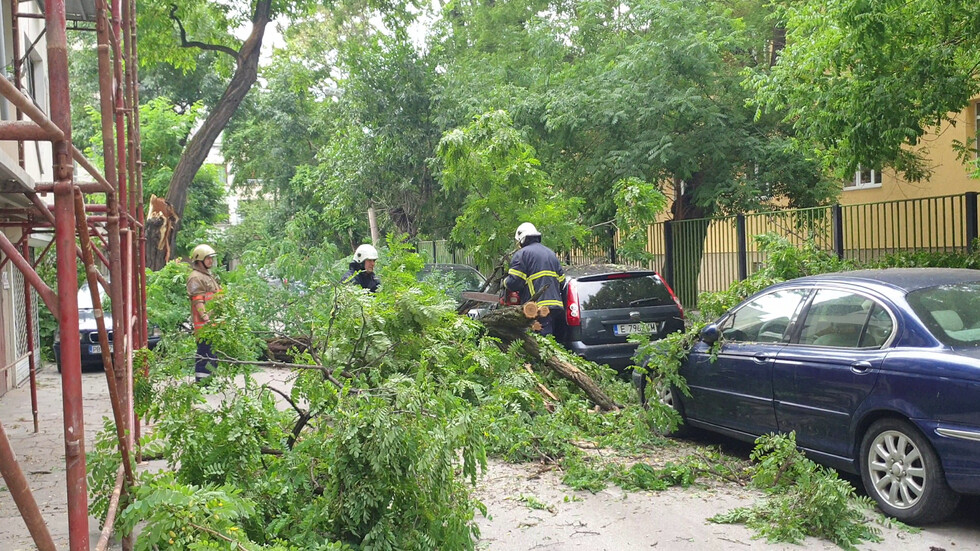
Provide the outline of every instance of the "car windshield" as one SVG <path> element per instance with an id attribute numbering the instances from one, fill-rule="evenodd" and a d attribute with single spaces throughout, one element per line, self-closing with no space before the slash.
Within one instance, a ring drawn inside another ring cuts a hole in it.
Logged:
<path id="1" fill-rule="evenodd" d="M 79 290 L 77 296 L 77 305 L 79 309 L 92 309 L 93 307 L 91 294 L 89 286 L 86 284 L 84 284 L 79 287 Z"/>
<path id="2" fill-rule="evenodd" d="M 966 282 L 955 284 L 937 286 L 914 291 L 907 294 L 907 300 L 921 321 L 938 340 L 950 346 L 980 346 L 980 282 Z"/>
<path id="3" fill-rule="evenodd" d="M 93 308 L 91 293 L 88 283 L 82 283 L 79 287 L 77 295 L 77 306 L 79 310 L 92 310 Z M 106 315 L 108 315 L 108 294 L 101 284 L 99 285 L 100 297 L 106 309 Z"/>
<path id="4" fill-rule="evenodd" d="M 649 306 L 673 305 L 674 303 L 667 289 L 655 275 L 619 278 L 592 281 L 577 281 L 575 287 L 581 308 L 585 310 L 595 310 Z"/>
<path id="5" fill-rule="evenodd" d="M 481 274 L 473 268 L 454 266 L 426 266 L 423 271 L 419 273 L 418 279 L 429 283 L 443 290 L 449 295 L 461 301 L 460 293 L 467 291 L 481 291 L 486 281 Z"/>

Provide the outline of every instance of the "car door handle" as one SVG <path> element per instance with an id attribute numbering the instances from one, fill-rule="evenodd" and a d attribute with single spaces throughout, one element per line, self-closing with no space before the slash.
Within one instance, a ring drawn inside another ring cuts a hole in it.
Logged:
<path id="1" fill-rule="evenodd" d="M 766 363 L 774 357 L 773 353 L 760 352 L 754 355 L 754 360 L 758 363 Z"/>
<path id="2" fill-rule="evenodd" d="M 869 371 L 872 367 L 872 363 L 865 361 L 857 361 L 850 364 L 851 370 L 857 373 L 863 373 Z"/>

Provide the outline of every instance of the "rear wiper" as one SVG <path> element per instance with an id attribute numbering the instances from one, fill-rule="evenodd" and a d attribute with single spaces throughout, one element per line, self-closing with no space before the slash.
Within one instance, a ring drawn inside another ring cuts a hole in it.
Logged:
<path id="1" fill-rule="evenodd" d="M 629 306 L 638 306 L 644 303 L 655 302 L 660 302 L 661 299 L 656 297 L 649 297 L 645 298 L 639 299 L 629 302 Z"/>

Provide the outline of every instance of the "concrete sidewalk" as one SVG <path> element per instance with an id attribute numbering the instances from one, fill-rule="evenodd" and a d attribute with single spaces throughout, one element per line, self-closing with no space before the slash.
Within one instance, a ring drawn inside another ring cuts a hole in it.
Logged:
<path id="1" fill-rule="evenodd" d="M 9 392 L 0 399 L 0 419 L 55 543 L 59 549 L 67 549 L 69 544 L 63 413 L 60 375 L 53 364 L 47 364 L 38 375 L 39 432 L 34 434 L 29 383 Z M 96 433 L 103 427 L 103 417 L 111 417 L 111 407 L 104 373 L 100 371 L 82 373 L 85 440 L 86 451 L 90 450 Z M 28 551 L 36 548 L 28 530 L 5 484 L 0 478 L 0 551 Z M 90 517 L 90 542 L 93 550 L 100 536 L 100 528 L 97 520 Z M 120 549 L 117 544 L 109 548 Z"/>

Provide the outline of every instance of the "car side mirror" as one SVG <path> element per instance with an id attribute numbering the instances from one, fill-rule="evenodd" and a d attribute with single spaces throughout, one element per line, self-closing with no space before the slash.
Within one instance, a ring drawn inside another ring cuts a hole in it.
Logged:
<path id="1" fill-rule="evenodd" d="M 716 324 L 709 324 L 702 329 L 700 333 L 700 337 L 702 341 L 710 345 L 711 345 L 718 341 L 721 337 L 721 332 L 719 328 Z"/>

